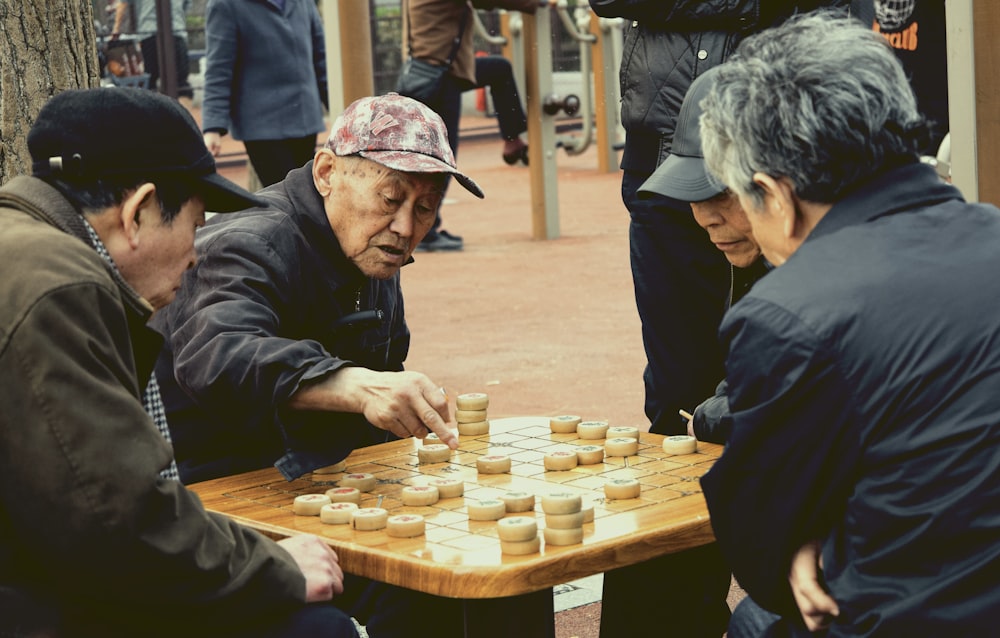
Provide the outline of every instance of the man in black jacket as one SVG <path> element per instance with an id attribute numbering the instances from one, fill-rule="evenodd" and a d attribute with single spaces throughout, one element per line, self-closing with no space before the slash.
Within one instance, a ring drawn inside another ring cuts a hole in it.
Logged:
<path id="1" fill-rule="evenodd" d="M 722 252 L 730 265 L 730 286 L 725 305 L 727 310 L 747 293 L 755 282 L 766 274 L 770 268 L 753 236 L 749 221 L 735 194 L 708 174 L 702 154 L 699 129 L 700 103 L 709 92 L 718 74 L 719 67 L 714 67 L 693 81 L 681 107 L 671 153 L 640 189 L 640 197 L 658 195 L 689 202 L 695 222 L 706 231 L 712 244 Z M 716 389 L 715 395 L 701 402 L 693 411 L 687 432 L 701 441 L 723 444 L 728 440 L 731 423 L 726 395 L 727 384 L 723 379 Z"/>
<path id="2" fill-rule="evenodd" d="M 647 357 L 645 410 L 654 433 L 686 434 L 686 422 L 678 414 L 712 395 L 724 373 L 723 354 L 717 336 L 729 288 L 730 270 L 726 260 L 693 218 L 688 202 L 665 197 L 639 198 L 638 190 L 671 151 L 678 114 L 692 80 L 727 59 L 742 39 L 795 13 L 830 5 L 847 6 L 848 0 L 759 0 L 735 3 L 719 0 L 590 0 L 591 7 L 599 16 L 627 19 L 620 74 L 622 103 L 621 120 L 627 136 L 622 161 L 622 198 L 630 214 L 630 250 L 636 299 Z M 659 578 L 658 585 L 637 593 L 648 597 L 649 608 L 664 610 L 678 624 L 677 636 L 721 636 L 727 624 L 729 570 L 714 544 L 665 558 L 659 567 L 650 567 L 648 579 Z M 625 591 L 634 576 L 613 572 L 605 575 L 605 594 L 602 609 L 602 635 L 612 635 L 618 622 L 611 620 L 642 601 L 617 600 L 619 591 Z M 665 576 L 669 572 L 684 576 Z"/>
<path id="3" fill-rule="evenodd" d="M 882 37 L 849 21 L 807 15 L 743 42 L 702 104 L 701 137 L 708 168 L 737 193 L 763 254 L 776 267 L 728 312 L 719 332 L 728 351 L 726 365 L 733 430 L 725 453 L 701 480 L 716 537 L 749 599 L 735 613 L 729 636 L 810 635 L 821 628 L 826 636 L 975 636 L 993 634 L 1000 608 L 1000 392 L 1000 280 L 984 275 L 1000 269 L 1000 213 L 995 206 L 970 203 L 919 159 L 927 124 L 901 65 Z M 784 617 L 783 633 L 742 632 L 741 609 L 753 602 Z M 802 587 L 803 562 L 813 571 L 812 587 Z"/>

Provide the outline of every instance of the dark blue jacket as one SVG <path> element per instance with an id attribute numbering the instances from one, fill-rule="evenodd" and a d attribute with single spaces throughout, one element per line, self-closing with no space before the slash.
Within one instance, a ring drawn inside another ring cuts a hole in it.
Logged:
<path id="1" fill-rule="evenodd" d="M 260 193 L 273 207 L 214 216 L 195 238 L 199 261 L 186 275 L 177 299 L 154 317 L 153 326 L 167 338 L 167 348 L 156 366 L 182 479 L 191 482 L 275 465 L 290 479 L 343 458 L 354 448 L 386 440 L 388 432 L 370 426 L 360 414 L 297 412 L 280 408 L 301 385 L 350 364 L 377 370 L 401 370 L 410 344 L 398 274 L 386 281 L 367 278 L 342 253 L 312 180 L 312 161 Z M 337 324 L 346 314 L 375 309 L 383 311 L 384 322 L 368 330 Z"/>
<path id="2" fill-rule="evenodd" d="M 826 583 L 842 611 L 829 636 L 974 636 L 995 634 L 1000 610 L 1000 276 L 1000 212 L 994 206 L 968 204 L 927 165 L 914 164 L 883 174 L 834 205 L 790 259 L 759 282 L 726 316 L 720 331 L 728 352 L 727 375 L 733 426 L 728 448 L 702 482 L 715 532 L 740 583 L 759 604 L 790 617 L 797 617 L 787 581 L 791 555 L 809 539 L 821 539 Z"/>

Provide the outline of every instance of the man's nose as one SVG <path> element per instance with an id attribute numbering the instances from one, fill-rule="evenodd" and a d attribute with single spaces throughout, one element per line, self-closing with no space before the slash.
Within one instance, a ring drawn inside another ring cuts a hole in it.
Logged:
<path id="1" fill-rule="evenodd" d="M 400 206 L 393 218 L 390 224 L 390 230 L 402 237 L 410 237 L 413 233 L 415 219 L 413 202 L 406 201 Z"/>

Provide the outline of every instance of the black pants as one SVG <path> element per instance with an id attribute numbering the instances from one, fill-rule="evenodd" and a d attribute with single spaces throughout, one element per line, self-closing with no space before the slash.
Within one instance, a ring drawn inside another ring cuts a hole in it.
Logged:
<path id="1" fill-rule="evenodd" d="M 518 92 L 510 62 L 502 56 L 490 55 L 475 58 L 475 68 L 477 87 L 489 87 L 492 100 L 502 138 L 506 140 L 513 140 L 527 130 L 526 116 Z"/>
<path id="2" fill-rule="evenodd" d="M 186 38 L 174 35 L 174 47 L 177 81 L 178 97 L 193 98 L 193 89 L 189 83 L 189 56 Z M 150 88 L 157 89 L 157 84 L 160 74 L 158 59 L 157 37 L 153 36 L 143 39 L 140 43 L 145 71 L 150 75 Z"/>
<path id="3" fill-rule="evenodd" d="M 244 145 L 251 163 L 263 187 L 269 186 L 283 180 L 289 171 L 300 167 L 313 158 L 316 150 L 316 133 L 305 137 L 279 140 L 262 140 L 244 141 Z"/>
<path id="4" fill-rule="evenodd" d="M 630 212 L 630 253 L 636 302 L 641 322 L 647 365 L 644 373 L 645 389 L 645 412 L 651 423 L 651 431 L 665 435 L 686 434 L 686 423 L 677 412 L 682 409 L 688 412 L 713 394 L 717 385 L 724 377 L 724 354 L 717 338 L 730 283 L 730 268 L 724 256 L 709 240 L 707 232 L 696 224 L 688 204 L 664 198 L 639 199 L 635 193 L 649 175 L 625 171 L 622 184 L 623 201 Z"/>
<path id="5" fill-rule="evenodd" d="M 651 636 L 674 638 L 720 638 L 726 631 L 730 616 L 727 598 L 731 582 L 730 572 L 716 543 L 669 555 L 605 573 L 604 578 L 600 630 L 600 638 Z"/>

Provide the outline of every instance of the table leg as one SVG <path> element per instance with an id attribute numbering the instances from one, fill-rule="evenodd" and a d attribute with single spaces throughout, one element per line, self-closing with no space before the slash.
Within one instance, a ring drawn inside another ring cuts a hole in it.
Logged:
<path id="1" fill-rule="evenodd" d="M 463 601 L 465 633 L 466 638 L 555 638 L 553 592 L 550 588 L 532 593 L 509 597 L 488 599 L 467 599 Z"/>

